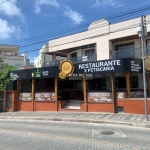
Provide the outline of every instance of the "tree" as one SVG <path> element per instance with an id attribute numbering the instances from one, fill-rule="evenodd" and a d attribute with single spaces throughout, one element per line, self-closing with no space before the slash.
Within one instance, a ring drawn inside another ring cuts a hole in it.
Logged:
<path id="1" fill-rule="evenodd" d="M 10 65 L 6 64 L 3 64 L 3 61 L 1 57 L 0 59 L 0 92 L 5 92 L 6 90 L 7 85 L 10 81 L 9 71 L 10 72 L 14 70 L 14 67 Z"/>

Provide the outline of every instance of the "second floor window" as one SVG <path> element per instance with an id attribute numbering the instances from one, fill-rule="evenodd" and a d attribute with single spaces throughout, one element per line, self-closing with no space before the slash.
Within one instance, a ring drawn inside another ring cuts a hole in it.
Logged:
<path id="1" fill-rule="evenodd" d="M 77 57 L 77 53 L 76 52 L 71 54 L 70 53 L 70 58 L 72 58 Z"/>
<path id="2" fill-rule="evenodd" d="M 85 56 L 89 56 L 95 54 L 95 50 L 93 49 L 89 50 L 86 50 L 85 52 Z"/>
<path id="3" fill-rule="evenodd" d="M 12 52 L 6 52 L 6 55 L 12 55 Z"/>
<path id="4" fill-rule="evenodd" d="M 115 45 L 115 51 L 128 50 L 135 48 L 134 42 L 129 42 L 131 43 L 126 43 Z"/>

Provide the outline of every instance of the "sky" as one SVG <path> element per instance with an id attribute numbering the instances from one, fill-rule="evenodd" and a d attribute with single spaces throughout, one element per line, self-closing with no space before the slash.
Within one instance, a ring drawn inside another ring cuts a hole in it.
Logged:
<path id="1" fill-rule="evenodd" d="M 33 62 L 34 58 L 38 56 L 40 48 L 49 41 L 60 37 L 80 32 L 86 31 L 91 22 L 96 20 L 103 19 L 103 18 L 107 20 L 111 23 L 120 22 L 120 21 L 141 16 L 141 15 L 150 14 L 150 0 L 143 0 L 145 1 L 137 0 L 0 0 L 0 44 L 5 44 L 18 45 L 20 48 L 20 52 L 28 52 L 31 62 Z"/>

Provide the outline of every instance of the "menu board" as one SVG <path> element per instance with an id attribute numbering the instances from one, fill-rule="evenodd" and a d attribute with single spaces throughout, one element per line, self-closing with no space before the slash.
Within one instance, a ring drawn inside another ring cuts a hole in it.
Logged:
<path id="1" fill-rule="evenodd" d="M 49 92 L 47 93 L 35 93 L 35 101 L 54 101 L 55 99 L 55 93 L 53 92 Z"/>
<path id="2" fill-rule="evenodd" d="M 130 95 L 132 95 L 129 97 L 134 98 L 143 98 L 144 96 L 144 92 L 142 91 L 134 91 L 133 93 L 132 91 Z"/>
<path id="3" fill-rule="evenodd" d="M 112 93 L 110 92 L 89 92 L 87 93 L 88 101 L 89 102 L 95 102 L 108 103 L 112 103 Z"/>
<path id="4" fill-rule="evenodd" d="M 127 92 L 116 92 L 116 98 L 121 99 L 127 98 Z"/>
<path id="5" fill-rule="evenodd" d="M 22 101 L 31 101 L 32 100 L 31 95 L 31 93 L 19 93 L 19 100 Z"/>

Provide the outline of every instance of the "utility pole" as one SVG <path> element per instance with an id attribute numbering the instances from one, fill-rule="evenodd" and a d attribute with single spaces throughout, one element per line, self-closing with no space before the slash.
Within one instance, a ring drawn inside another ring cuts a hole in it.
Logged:
<path id="1" fill-rule="evenodd" d="M 141 41 L 142 51 L 142 55 L 143 69 L 143 78 L 144 92 L 144 100 L 145 112 L 145 116 L 147 122 L 148 120 L 148 113 L 147 98 L 146 84 L 146 80 L 145 65 L 145 55 L 146 49 L 144 52 L 144 44 L 145 38 L 147 35 L 147 29 L 145 21 L 145 16 L 142 16 L 141 18 L 141 22 L 140 27 L 137 28 L 137 31 L 139 35 L 140 38 L 141 36 Z"/>

